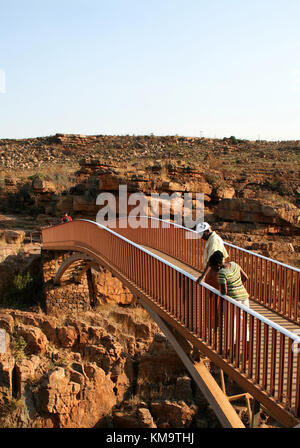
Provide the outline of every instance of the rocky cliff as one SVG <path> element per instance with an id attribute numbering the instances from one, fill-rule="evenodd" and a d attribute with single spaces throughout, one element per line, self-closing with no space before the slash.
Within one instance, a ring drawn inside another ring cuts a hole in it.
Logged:
<path id="1" fill-rule="evenodd" d="M 181 198 L 185 192 L 194 194 L 191 207 L 194 212 L 202 205 L 195 200 L 195 193 L 204 193 L 204 216 L 228 241 L 291 265 L 299 266 L 300 235 L 299 141 L 275 142 L 238 140 L 233 137 L 218 140 L 170 136 L 163 137 L 149 136 L 90 136 L 58 134 L 50 137 L 21 140 L 0 140 L 0 164 L 2 171 L 0 182 L 1 210 L 6 213 L 21 213 L 35 216 L 33 228 L 37 229 L 41 225 L 56 222 L 65 211 L 69 211 L 73 217 L 95 219 L 99 207 L 96 203 L 97 195 L 102 192 L 111 193 L 118 197 L 119 185 L 127 185 L 128 194 L 140 191 L 150 198 L 151 193 L 165 193 Z M 171 214 L 177 213 L 175 205 Z"/>

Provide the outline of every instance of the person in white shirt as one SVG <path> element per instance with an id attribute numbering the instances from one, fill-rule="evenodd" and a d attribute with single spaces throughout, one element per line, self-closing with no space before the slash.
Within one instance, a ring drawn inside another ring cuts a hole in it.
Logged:
<path id="1" fill-rule="evenodd" d="M 212 230 L 211 226 L 206 222 L 201 222 L 196 226 L 196 230 L 199 234 L 199 237 L 206 241 L 204 251 L 204 265 L 205 267 L 203 272 L 196 281 L 199 285 L 204 279 L 206 283 L 218 290 L 220 290 L 220 286 L 218 280 L 218 273 L 212 269 L 209 264 L 209 260 L 213 253 L 217 251 L 221 251 L 224 256 L 224 262 L 229 256 L 222 239 L 216 232 Z M 219 324 L 219 316 L 221 312 L 221 303 L 220 298 L 217 298 L 215 309 L 215 318 L 214 316 L 215 325 L 218 326 Z"/>
<path id="2" fill-rule="evenodd" d="M 209 284 L 217 289 L 219 289 L 218 279 L 216 273 L 210 268 L 209 264 L 209 260 L 213 253 L 217 251 L 221 251 L 224 256 L 224 262 L 228 257 L 228 253 L 225 247 L 222 239 L 216 232 L 212 230 L 211 226 L 206 222 L 202 222 L 197 225 L 196 230 L 199 234 L 199 237 L 206 241 L 204 251 L 204 264 L 205 268 L 202 274 L 197 278 L 197 283 L 200 283 L 205 277 L 205 282 Z"/>

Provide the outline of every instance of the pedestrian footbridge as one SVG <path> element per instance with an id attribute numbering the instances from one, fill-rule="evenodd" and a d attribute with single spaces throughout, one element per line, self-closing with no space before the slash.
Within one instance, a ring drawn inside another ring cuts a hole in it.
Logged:
<path id="1" fill-rule="evenodd" d="M 253 403 L 258 403 L 283 426 L 294 427 L 300 424 L 300 307 L 299 290 L 300 270 L 225 242 L 230 259 L 237 262 L 248 275 L 247 289 L 250 295 L 250 308 L 243 306 L 204 282 L 199 285 L 195 282 L 203 268 L 203 255 L 204 243 L 194 231 L 172 223 L 149 217 L 142 217 L 137 228 L 136 221 L 126 217 L 118 219 L 113 228 L 89 220 L 76 220 L 68 223 L 42 229 L 42 246 L 44 250 L 73 252 L 57 269 L 55 282 L 59 283 L 68 269 L 75 266 L 77 279 L 91 266 L 100 265 L 108 269 L 126 285 L 140 301 L 166 335 L 200 389 L 213 408 L 223 427 L 245 427 L 230 403 L 241 396 L 227 397 L 224 380 L 224 373 L 242 387 L 252 422 L 254 415 Z M 221 383 L 219 386 L 204 365 L 207 358 L 221 369 Z M 187 353 L 191 344 L 202 356 L 197 362 Z M 222 305 L 217 307 L 218 300 Z"/>

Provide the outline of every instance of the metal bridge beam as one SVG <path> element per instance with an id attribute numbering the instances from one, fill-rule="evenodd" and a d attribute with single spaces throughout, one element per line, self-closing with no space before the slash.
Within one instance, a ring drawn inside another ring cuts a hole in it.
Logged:
<path id="1" fill-rule="evenodd" d="M 227 397 L 223 392 L 209 371 L 205 366 L 203 361 L 195 364 L 193 363 L 186 353 L 186 348 L 182 347 L 181 341 L 179 342 L 177 338 L 163 319 L 162 319 L 142 300 L 140 300 L 141 304 L 147 311 L 163 332 L 173 347 L 175 351 L 189 372 L 204 396 L 211 406 L 222 426 L 226 428 L 245 428 L 245 427 Z"/>

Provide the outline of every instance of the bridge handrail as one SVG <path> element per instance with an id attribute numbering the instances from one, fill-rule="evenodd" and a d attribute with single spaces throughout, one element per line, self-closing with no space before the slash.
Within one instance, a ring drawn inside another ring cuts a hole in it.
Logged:
<path id="1" fill-rule="evenodd" d="M 224 240 L 224 244 L 236 249 L 238 249 L 244 252 L 265 260 L 270 261 L 279 265 L 293 270 L 300 273 L 300 269 L 293 266 L 289 265 L 286 264 L 265 256 L 238 246 L 232 244 L 225 241 Z M 172 222 L 170 221 L 164 220 L 160 218 L 148 216 L 140 216 L 140 218 L 145 218 L 153 220 L 157 220 L 164 223 L 173 225 L 174 226 L 193 233 L 193 234 L 197 235 L 198 232 L 194 230 Z"/>
<path id="2" fill-rule="evenodd" d="M 299 295 L 300 283 L 300 269 L 280 262 L 232 244 L 225 242 L 230 258 L 239 264 L 249 276 L 249 294 L 252 299 L 283 316 L 294 323 L 300 324 L 300 299 Z M 179 224 L 159 218 L 148 216 L 140 216 L 140 222 L 134 217 L 134 226 L 130 225 L 131 216 L 119 218 L 116 228 L 118 232 L 143 245 L 158 249 L 177 259 L 199 271 L 204 270 L 203 259 L 204 241 L 198 236 L 196 231 L 185 227 Z M 159 229 L 162 233 L 161 235 L 155 231 Z M 132 226 L 136 233 L 129 230 Z M 103 224 L 111 227 L 109 222 Z M 163 232 L 169 229 L 170 233 Z M 125 224 L 128 219 L 129 225 Z M 194 239 L 195 243 L 191 243 Z"/>
<path id="3" fill-rule="evenodd" d="M 300 344 L 300 337 L 265 317 L 250 308 L 245 306 L 237 301 L 226 295 L 222 295 L 219 291 L 210 285 L 205 282 L 201 282 L 201 285 L 218 296 L 223 299 L 251 315 L 257 319 L 278 331 L 293 340 L 295 343 Z M 154 253 L 114 231 L 108 227 L 97 222 L 91 220 L 85 219 L 75 220 L 80 221 L 89 222 L 107 231 L 140 250 L 147 254 L 172 268 L 193 281 L 196 282 L 197 278 L 173 264 Z M 61 224 L 58 224 L 58 226 L 67 224 L 65 223 Z"/>

